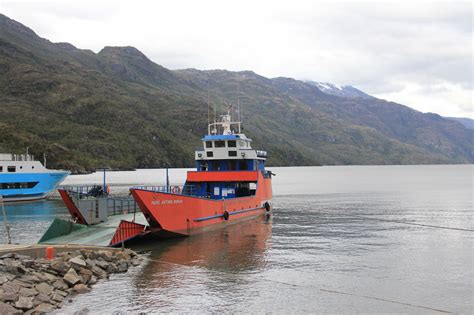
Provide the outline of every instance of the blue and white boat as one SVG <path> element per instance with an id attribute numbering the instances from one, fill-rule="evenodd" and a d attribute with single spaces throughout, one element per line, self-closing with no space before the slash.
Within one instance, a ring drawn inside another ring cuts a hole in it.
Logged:
<path id="1" fill-rule="evenodd" d="M 27 201 L 43 199 L 65 179 L 70 173 L 69 171 L 59 170 L 52 170 L 48 169 L 38 161 L 34 160 L 34 156 L 27 154 L 0 154 L 0 194 L 5 202 L 18 201 Z"/>

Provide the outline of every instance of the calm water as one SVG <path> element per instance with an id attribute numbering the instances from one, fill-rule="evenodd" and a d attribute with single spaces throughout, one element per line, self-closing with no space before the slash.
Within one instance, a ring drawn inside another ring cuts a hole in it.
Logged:
<path id="1" fill-rule="evenodd" d="M 271 168 L 277 175 L 274 179 L 274 215 L 270 218 L 263 217 L 218 231 L 191 238 L 146 244 L 140 248 L 148 253 L 148 262 L 126 274 L 112 276 L 110 280 L 94 286 L 92 293 L 79 296 L 62 311 L 68 313 L 85 308 L 98 313 L 110 313 L 120 310 L 128 312 L 271 312 L 279 313 L 324 312 L 393 312 L 426 313 L 451 312 L 472 313 L 474 309 L 474 287 L 473 166 L 352 166 L 348 167 L 319 167 Z M 37 241 L 54 216 L 67 216 L 60 201 L 45 201 L 7 207 L 8 219 L 12 227 L 13 239 L 17 242 Z M 164 170 L 140 170 L 136 172 L 114 172 L 106 175 L 114 186 L 113 191 L 126 193 L 126 187 L 133 184 L 161 184 L 164 179 Z M 70 184 L 101 182 L 101 173 L 83 176 L 72 176 L 66 181 Z M 172 182 L 181 183 L 185 176 L 185 170 L 169 170 Z M 6 238 L 3 227 L 1 237 Z"/>

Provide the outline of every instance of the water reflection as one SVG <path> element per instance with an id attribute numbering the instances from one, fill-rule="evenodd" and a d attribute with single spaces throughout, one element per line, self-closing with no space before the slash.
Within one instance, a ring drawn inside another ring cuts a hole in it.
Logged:
<path id="1" fill-rule="evenodd" d="M 151 243 L 135 250 L 144 250 L 149 252 L 149 260 L 136 275 L 131 286 L 134 292 L 127 304 L 128 310 L 153 311 L 159 310 L 165 312 L 180 309 L 192 311 L 192 305 L 197 303 L 211 305 L 215 311 L 228 309 L 228 303 L 235 303 L 243 297 L 235 292 L 250 292 L 257 289 L 254 285 L 253 275 L 262 271 L 267 267 L 267 250 L 271 247 L 272 225 L 271 217 L 265 215 L 236 225 L 231 225 L 223 229 L 188 238 L 171 240 Z M 188 305 L 180 307 L 183 302 Z"/>
<path id="2" fill-rule="evenodd" d="M 254 219 L 234 225 L 231 225 L 223 229 L 187 238 L 151 243 L 146 246 L 137 248 L 137 250 L 146 251 L 150 251 L 150 260 L 161 262 L 156 264 L 152 262 L 147 266 L 151 274 L 155 272 L 151 268 L 162 268 L 163 265 L 171 266 L 173 264 L 196 266 L 213 270 L 219 270 L 227 272 L 233 272 L 250 271 L 261 268 L 264 268 L 265 264 L 264 254 L 271 238 L 272 224 L 272 219 L 268 216 L 264 215 Z M 145 267 L 145 273 L 148 273 Z"/>

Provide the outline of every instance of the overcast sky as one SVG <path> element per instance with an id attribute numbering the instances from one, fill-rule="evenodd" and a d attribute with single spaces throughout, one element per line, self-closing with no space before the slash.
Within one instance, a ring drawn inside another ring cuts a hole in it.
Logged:
<path id="1" fill-rule="evenodd" d="M 424 112 L 434 112 L 442 115 L 474 118 L 473 95 L 473 2 L 447 1 L 309 1 L 289 0 L 283 1 L 241 0 L 237 1 L 179 0 L 161 1 L 39 0 L 0 0 L 0 12 L 32 28 L 37 34 L 54 42 L 69 42 L 77 47 L 97 52 L 105 46 L 134 46 L 146 54 L 151 60 L 170 69 L 189 68 L 207 69 L 250 70 L 268 77 L 282 76 L 354 86 L 374 96 L 404 104 Z"/>

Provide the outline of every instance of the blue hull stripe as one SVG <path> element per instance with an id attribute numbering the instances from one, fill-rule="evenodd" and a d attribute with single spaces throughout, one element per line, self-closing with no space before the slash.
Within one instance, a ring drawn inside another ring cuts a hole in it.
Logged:
<path id="1" fill-rule="evenodd" d="M 220 218 L 224 216 L 223 214 L 219 214 L 217 215 L 216 215 L 205 217 L 194 219 L 195 222 L 198 222 L 205 221 L 213 219 Z M 250 208 L 248 209 L 231 212 L 229 212 L 229 215 L 234 215 L 247 212 L 263 209 L 265 207 L 259 207 L 255 208 Z"/>

